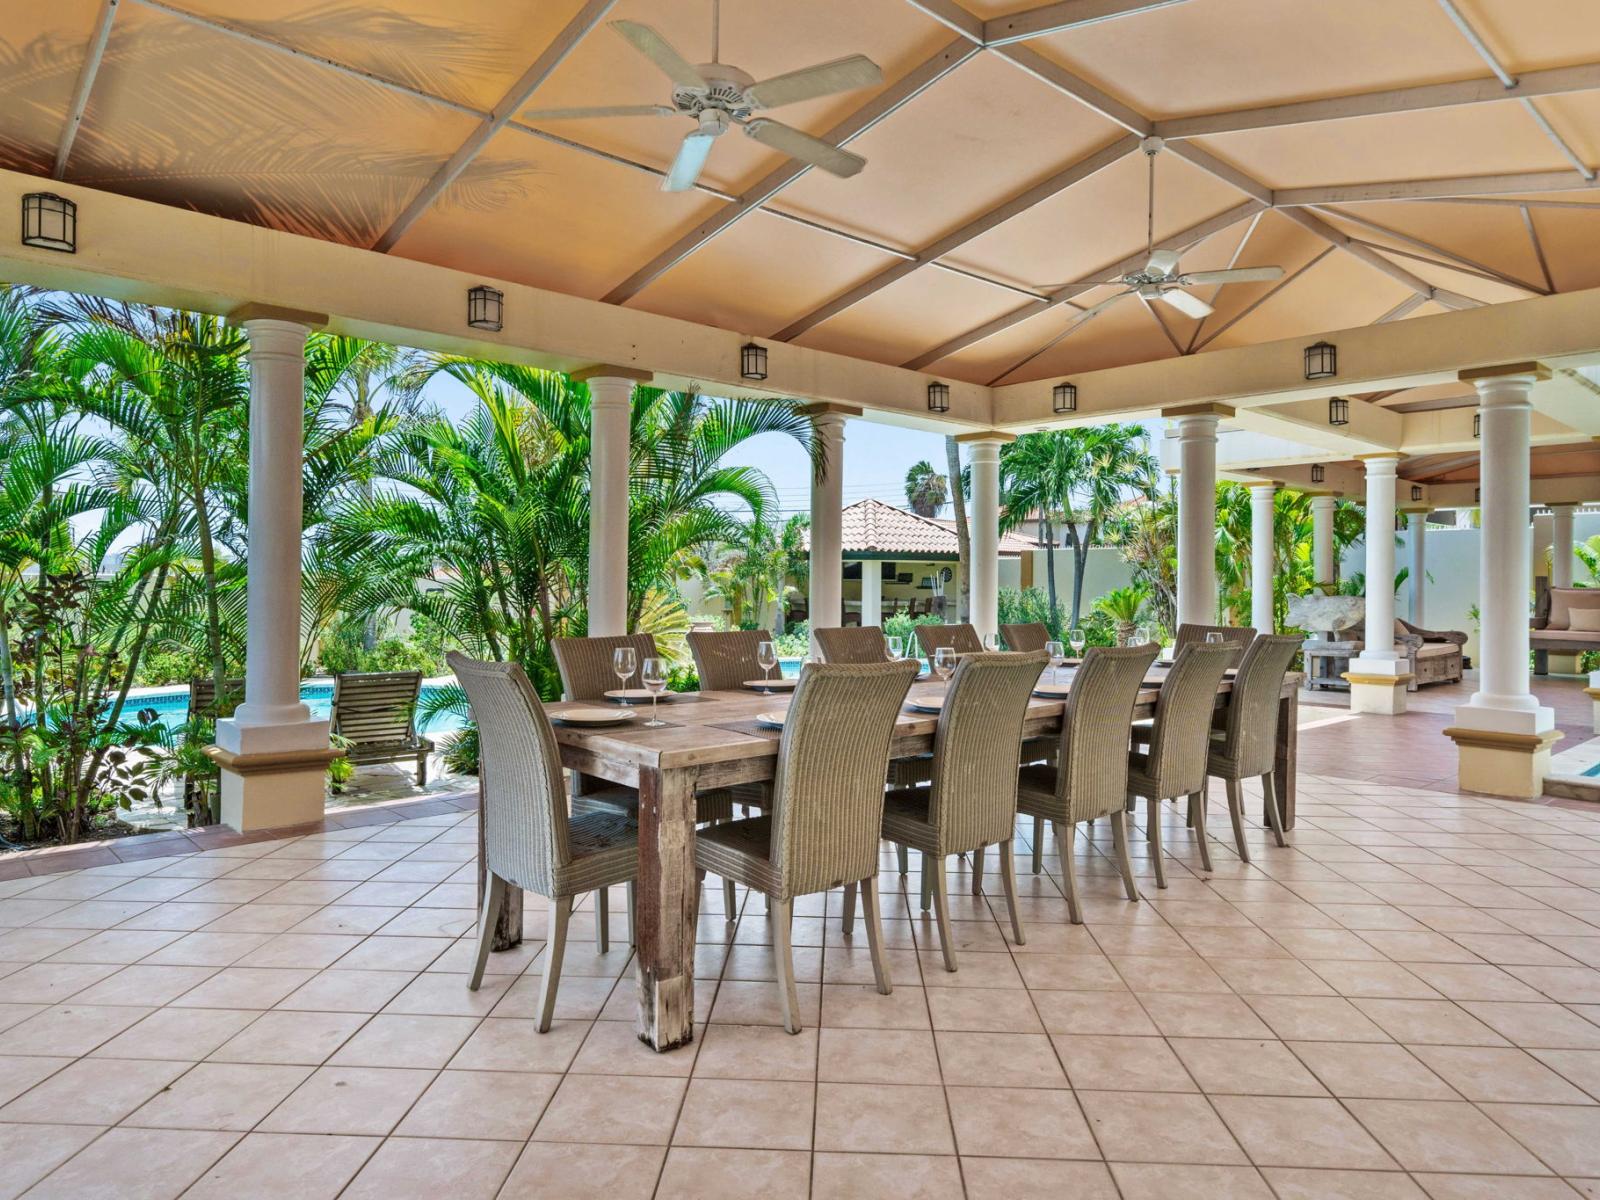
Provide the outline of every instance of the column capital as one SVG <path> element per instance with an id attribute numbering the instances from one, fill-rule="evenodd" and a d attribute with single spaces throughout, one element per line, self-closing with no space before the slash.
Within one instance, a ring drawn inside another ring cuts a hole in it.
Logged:
<path id="1" fill-rule="evenodd" d="M 570 378 L 579 382 L 589 382 L 601 379 L 627 380 L 631 383 L 650 383 L 653 379 L 653 373 L 639 368 L 607 364 L 598 364 L 569 372 Z"/>
<path id="2" fill-rule="evenodd" d="M 1201 403 L 1196 404 L 1163 408 L 1160 412 L 1161 416 L 1168 419 L 1205 418 L 1217 419 L 1232 418 L 1235 414 L 1235 409 L 1230 406 L 1214 403 Z"/>
<path id="3" fill-rule="evenodd" d="M 1368 477 L 1395 477 L 1400 456 L 1396 451 L 1358 455 L 1357 459 L 1362 463 Z"/>
<path id="4" fill-rule="evenodd" d="M 247 326 L 253 323 L 266 321 L 303 326 L 307 330 L 326 326 L 329 320 L 328 314 L 290 308 L 255 302 L 251 302 L 237 307 L 225 315 L 230 323 L 241 326 Z"/>
<path id="5" fill-rule="evenodd" d="M 1212 413 L 1187 413 L 1168 418 L 1176 421 L 1179 443 L 1216 442 L 1220 415 Z"/>
<path id="6" fill-rule="evenodd" d="M 1551 369 L 1536 361 L 1518 362 L 1466 369 L 1458 371 L 1458 381 L 1476 384 L 1497 380 L 1526 378 L 1529 382 L 1546 380 L 1551 377 Z"/>
<path id="7" fill-rule="evenodd" d="M 988 430 L 957 435 L 955 440 L 960 444 L 971 445 L 992 445 L 997 446 L 1016 441 L 1016 435 L 994 430 Z"/>
<path id="8" fill-rule="evenodd" d="M 834 417 L 841 421 L 848 418 L 863 416 L 863 411 L 860 407 L 830 402 L 816 402 L 798 406 L 795 411 L 811 418 L 816 422 L 827 417 Z"/>
<path id="9" fill-rule="evenodd" d="M 1262 489 L 1274 492 L 1285 485 L 1276 480 L 1267 479 L 1265 480 L 1257 480 L 1239 481 L 1242 485 L 1253 492 L 1258 489 Z"/>
<path id="10" fill-rule="evenodd" d="M 1321 492 L 1309 494 L 1313 510 L 1323 509 L 1330 510 L 1335 509 L 1338 497 L 1332 493 Z"/>

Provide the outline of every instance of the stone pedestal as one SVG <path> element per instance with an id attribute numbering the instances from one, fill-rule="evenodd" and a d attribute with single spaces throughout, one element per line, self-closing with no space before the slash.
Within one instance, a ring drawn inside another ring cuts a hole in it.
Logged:
<path id="1" fill-rule="evenodd" d="M 1374 664 L 1358 658 L 1352 662 L 1351 667 L 1343 676 L 1350 688 L 1350 710 L 1355 713 L 1397 715 L 1407 712 L 1408 688 L 1413 678 L 1412 674 L 1404 670 L 1404 661 L 1393 664 L 1400 669 L 1394 674 L 1371 670 Z"/>
<path id="2" fill-rule="evenodd" d="M 1555 730 L 1524 734 L 1457 727 L 1443 731 L 1456 742 L 1459 758 L 1458 781 L 1461 787 L 1471 791 L 1516 798 L 1532 798 L 1542 794 L 1544 779 L 1549 773 L 1552 746 L 1563 736 Z"/>
<path id="3" fill-rule="evenodd" d="M 1594 731 L 1600 735 L 1600 671 L 1594 671 L 1589 673 L 1587 686 L 1584 691 L 1592 701 L 1593 709 L 1592 718 Z"/>
<path id="4" fill-rule="evenodd" d="M 321 819 L 325 810 L 327 765 L 344 752 L 326 746 L 322 748 L 238 755 L 215 745 L 206 751 L 220 768 L 220 818 L 222 823 L 240 832 L 297 825 Z"/>

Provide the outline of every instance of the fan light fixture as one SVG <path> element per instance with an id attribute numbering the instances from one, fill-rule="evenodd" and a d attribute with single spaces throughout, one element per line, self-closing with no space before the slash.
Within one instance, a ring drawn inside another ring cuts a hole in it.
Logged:
<path id="1" fill-rule="evenodd" d="M 743 379 L 755 381 L 763 381 L 767 379 L 768 350 L 752 341 L 741 347 L 741 363 L 740 374 Z"/>
<path id="2" fill-rule="evenodd" d="M 1077 412 L 1077 390 L 1075 385 L 1069 382 L 1063 382 L 1054 386 L 1052 393 L 1053 411 L 1057 414 L 1067 414 Z"/>
<path id="3" fill-rule="evenodd" d="M 1304 352 L 1304 372 L 1306 380 L 1313 380 L 1334 377 L 1337 373 L 1336 345 L 1325 341 L 1320 341 L 1307 347 Z"/>
<path id="4" fill-rule="evenodd" d="M 1473 438 L 1478 440 L 1481 436 L 1481 412 L 1475 412 L 1473 419 Z"/>
<path id="5" fill-rule="evenodd" d="M 950 403 L 950 389 L 948 384 L 941 382 L 930 382 L 927 386 L 927 402 L 929 411 L 936 413 L 945 413 L 949 411 Z"/>
<path id="6" fill-rule="evenodd" d="M 1310 478 L 1312 483 L 1317 484 L 1324 482 L 1325 478 L 1325 468 L 1323 464 L 1312 464 L 1310 468 Z"/>
<path id="7" fill-rule="evenodd" d="M 1423 488 L 1419 485 L 1413 485 L 1411 489 L 1411 498 L 1413 502 L 1418 502 L 1422 500 L 1423 496 Z"/>
<path id="8" fill-rule="evenodd" d="M 489 331 L 500 332 L 503 327 L 503 293 L 486 285 L 478 285 L 468 289 L 468 323 L 470 327 Z"/>
<path id="9" fill-rule="evenodd" d="M 1334 397 L 1329 399 L 1329 424 L 1333 426 L 1344 426 L 1349 424 L 1349 400 L 1342 397 Z"/>
<path id="10" fill-rule="evenodd" d="M 76 251 L 76 203 L 54 193 L 30 193 L 24 195 L 22 201 L 22 243 L 27 246 L 71 253 Z"/>

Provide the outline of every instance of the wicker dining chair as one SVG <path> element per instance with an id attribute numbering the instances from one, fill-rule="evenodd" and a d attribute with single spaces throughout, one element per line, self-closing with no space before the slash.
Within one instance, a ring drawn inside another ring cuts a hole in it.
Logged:
<path id="1" fill-rule="evenodd" d="M 1149 644 L 1121 648 L 1091 647 L 1074 674 L 1065 708 L 1056 766 L 1028 765 L 1019 772 L 1018 812 L 1052 821 L 1055 829 L 1072 924 L 1083 924 L 1073 851 L 1076 823 L 1109 816 L 1116 854 L 1128 900 L 1140 899 L 1128 851 L 1126 812 L 1129 761 L 1127 748 L 1133 710 L 1146 674 L 1159 649 Z"/>
<path id="2" fill-rule="evenodd" d="M 745 682 L 767 678 L 758 661 L 759 646 L 774 639 L 768 630 L 735 630 L 730 631 L 695 631 L 688 634 L 686 640 L 694 661 L 701 691 L 741 691 Z"/>
<path id="3" fill-rule="evenodd" d="M 1158 888 L 1167 887 L 1160 837 L 1161 801 L 1188 797 L 1189 819 L 1197 840 L 1203 869 L 1211 870 L 1204 820 L 1207 757 L 1219 688 L 1237 648 L 1228 644 L 1201 643 L 1186 644 L 1161 686 L 1147 747 L 1129 752 L 1128 794 L 1130 806 L 1139 796 L 1148 799 L 1148 842 Z"/>
<path id="4" fill-rule="evenodd" d="M 591 890 L 602 896 L 611 885 L 634 882 L 638 863 L 638 831 L 635 819 L 623 813 L 598 808 L 568 816 L 558 747 L 548 718 L 529 680 L 517 663 L 481 662 L 452 651 L 446 659 L 467 694 L 480 737 L 480 814 L 487 871 L 474 965 L 467 986 L 475 992 L 480 986 L 508 884 L 545 896 L 551 904 L 536 1029 L 540 1034 L 549 1030 L 558 988 L 573 898 Z"/>
<path id="5" fill-rule="evenodd" d="M 1013 652 L 1028 652 L 1044 650 L 1050 638 L 1048 627 L 1042 623 L 999 624 L 1000 635 L 1007 649 Z"/>
<path id="6" fill-rule="evenodd" d="M 1191 644 L 1207 644 L 1206 639 L 1208 634 L 1220 634 L 1224 644 L 1232 648 L 1233 653 L 1227 664 L 1229 668 L 1238 666 L 1244 654 L 1257 636 L 1255 628 L 1247 627 L 1184 623 L 1179 626 L 1175 637 L 1174 656 Z"/>
<path id="7" fill-rule="evenodd" d="M 1224 780 L 1237 849 L 1243 863 L 1250 861 L 1244 838 L 1242 780 L 1260 777 L 1277 846 L 1286 845 L 1274 774 L 1282 682 L 1303 641 L 1296 635 L 1260 635 L 1251 643 L 1235 676 L 1229 696 L 1223 729 L 1212 729 L 1205 774 Z"/>
<path id="8" fill-rule="evenodd" d="M 918 642 L 931 670 L 938 649 L 948 647 L 953 649 L 958 655 L 983 652 L 983 644 L 972 624 L 925 624 L 914 627 Z"/>
<path id="9" fill-rule="evenodd" d="M 789 706 L 778 749 L 771 814 L 707 827 L 697 833 L 695 847 L 697 875 L 710 871 L 767 895 L 784 1023 L 790 1034 L 800 1030 L 790 931 L 793 899 L 850 883 L 859 883 L 878 991 L 888 995 L 892 986 L 883 950 L 877 891 L 878 854 L 884 805 L 884 783 L 895 722 L 917 669 L 911 660 L 865 664 L 806 664 Z"/>
<path id="10" fill-rule="evenodd" d="M 888 659 L 887 641 L 880 627 L 872 626 L 821 628 L 812 631 L 825 663 L 846 664 L 880 663 Z"/>
<path id="11" fill-rule="evenodd" d="M 1020 920 L 1012 845 L 1017 814 L 1018 758 L 1024 720 L 1046 656 L 1042 651 L 1030 653 L 980 653 L 963 657 L 949 685 L 936 727 L 931 786 L 891 791 L 885 799 L 883 838 L 922 853 L 922 911 L 934 906 L 945 970 L 957 970 L 948 901 L 947 857 L 953 854 L 974 853 L 989 845 L 997 845 L 1015 944 L 1026 942 Z M 850 934 L 855 886 L 845 886 L 844 933 Z"/>

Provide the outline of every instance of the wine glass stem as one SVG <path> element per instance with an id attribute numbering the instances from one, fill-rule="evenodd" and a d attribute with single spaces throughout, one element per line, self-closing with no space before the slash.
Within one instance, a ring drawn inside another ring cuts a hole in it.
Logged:
<path id="1" fill-rule="evenodd" d="M 657 695 L 652 691 L 652 701 L 651 724 L 655 725 L 659 723 L 657 717 Z"/>

